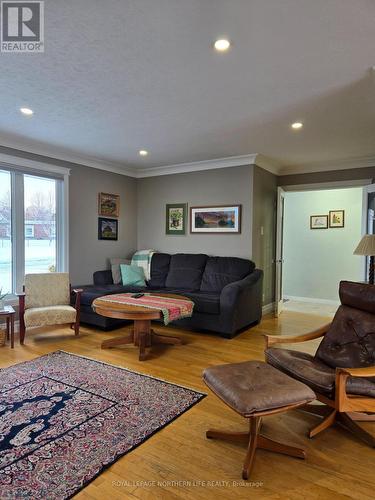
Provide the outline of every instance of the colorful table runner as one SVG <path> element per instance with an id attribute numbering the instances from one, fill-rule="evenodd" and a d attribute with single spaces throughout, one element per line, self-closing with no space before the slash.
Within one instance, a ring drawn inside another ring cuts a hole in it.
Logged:
<path id="1" fill-rule="evenodd" d="M 137 306 L 161 311 L 163 315 L 164 323 L 166 325 L 170 322 L 179 319 L 191 317 L 192 315 L 194 304 L 192 301 L 185 299 L 180 299 L 169 297 L 163 297 L 155 295 L 147 294 L 137 299 L 132 297 L 133 293 L 124 293 L 122 294 L 117 294 L 104 296 L 97 299 L 106 302 Z"/>

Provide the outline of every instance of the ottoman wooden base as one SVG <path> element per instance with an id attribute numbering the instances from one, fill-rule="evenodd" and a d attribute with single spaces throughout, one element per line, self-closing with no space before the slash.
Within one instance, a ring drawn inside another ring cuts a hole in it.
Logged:
<path id="1" fill-rule="evenodd" d="M 260 434 L 259 433 L 261 425 L 261 417 L 252 417 L 249 419 L 250 428 L 249 432 L 238 432 L 224 431 L 211 429 L 206 432 L 206 437 L 210 439 L 218 439 L 235 442 L 243 442 L 248 445 L 247 452 L 243 466 L 242 477 L 245 481 L 249 478 L 254 464 L 256 450 L 261 449 L 270 451 L 302 459 L 305 459 L 306 455 L 305 450 L 297 447 L 287 445 L 273 440 Z"/>

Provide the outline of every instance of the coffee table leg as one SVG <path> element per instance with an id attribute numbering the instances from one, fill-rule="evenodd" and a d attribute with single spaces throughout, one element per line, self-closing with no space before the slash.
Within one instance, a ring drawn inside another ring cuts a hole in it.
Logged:
<path id="1" fill-rule="evenodd" d="M 6 318 L 6 339 L 9 340 L 10 336 L 10 318 L 8 315 Z"/>
<path id="2" fill-rule="evenodd" d="M 101 347 L 103 349 L 105 349 L 122 345 L 131 344 L 134 342 L 134 336 L 133 332 L 127 336 L 116 338 L 106 340 L 102 342 Z"/>
<path id="3" fill-rule="evenodd" d="M 13 350 L 14 346 L 14 315 L 13 313 L 10 319 L 11 337 L 11 347 Z M 8 332 L 9 334 L 9 329 Z"/>

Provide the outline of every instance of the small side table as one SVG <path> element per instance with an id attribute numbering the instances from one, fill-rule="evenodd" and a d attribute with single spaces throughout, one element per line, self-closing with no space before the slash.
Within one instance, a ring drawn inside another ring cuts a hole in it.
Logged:
<path id="1" fill-rule="evenodd" d="M 5 306 L 4 310 L 0 310 L 0 318 L 5 317 L 6 319 L 6 331 L 7 339 L 8 341 L 10 336 L 11 344 L 11 348 L 14 348 L 14 329 L 15 315 L 15 311 L 12 306 Z"/>

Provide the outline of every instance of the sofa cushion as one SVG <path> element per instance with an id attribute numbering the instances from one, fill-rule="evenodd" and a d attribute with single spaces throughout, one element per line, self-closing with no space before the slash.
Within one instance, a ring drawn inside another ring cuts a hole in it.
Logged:
<path id="1" fill-rule="evenodd" d="M 333 368 L 338 367 L 352 367 L 356 368 L 360 367 L 371 366 L 375 365 L 375 314 L 344 305 L 341 305 L 338 310 L 330 327 L 319 346 L 316 354 L 316 358 Z"/>
<path id="2" fill-rule="evenodd" d="M 194 307 L 193 312 L 197 312 L 209 314 L 220 314 L 220 294 L 215 293 L 175 291 L 174 293 L 180 294 L 186 297 L 191 299 L 194 303 Z"/>
<path id="3" fill-rule="evenodd" d="M 314 390 L 320 393 L 324 393 L 328 395 L 332 395 L 334 391 L 335 381 L 335 370 L 320 361 L 309 354 L 302 352 L 278 348 L 268 348 L 265 352 L 266 361 L 273 366 L 296 379 L 306 384 Z"/>
<path id="4" fill-rule="evenodd" d="M 255 270 L 255 264 L 250 260 L 233 257 L 209 257 L 202 277 L 201 291 L 210 292 L 219 292 L 228 284 L 242 279 Z"/>
<path id="5" fill-rule="evenodd" d="M 169 270 L 171 255 L 163 253 L 156 253 L 152 255 L 151 266 L 151 275 L 150 279 L 148 283 L 149 287 L 154 289 L 161 288 L 165 287 L 167 277 Z"/>
<path id="6" fill-rule="evenodd" d="M 201 254 L 176 254 L 171 256 L 171 257 L 168 275 L 166 281 L 166 287 L 194 291 L 198 291 L 200 288 L 202 279 L 202 275 L 207 261 L 207 255 Z"/>

